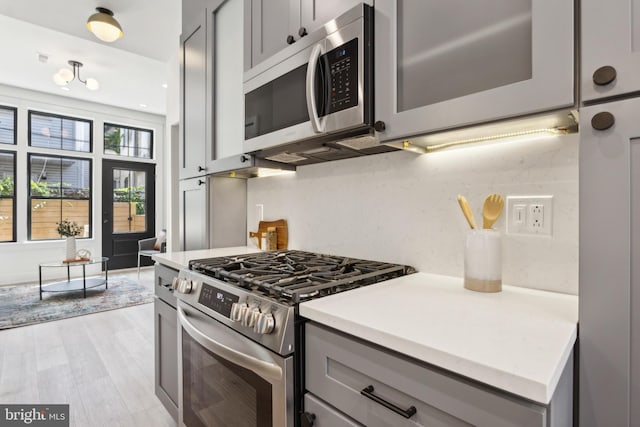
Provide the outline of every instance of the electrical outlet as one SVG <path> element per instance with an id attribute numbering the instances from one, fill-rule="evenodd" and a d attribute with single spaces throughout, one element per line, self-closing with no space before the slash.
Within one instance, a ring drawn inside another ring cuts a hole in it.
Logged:
<path id="1" fill-rule="evenodd" d="M 553 196 L 507 196 L 507 234 L 530 235 L 543 235 L 550 236 L 552 233 L 552 202 Z"/>

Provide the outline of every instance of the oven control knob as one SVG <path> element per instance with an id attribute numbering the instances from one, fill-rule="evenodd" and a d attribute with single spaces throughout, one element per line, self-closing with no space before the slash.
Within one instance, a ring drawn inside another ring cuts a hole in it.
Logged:
<path id="1" fill-rule="evenodd" d="M 261 313 L 257 317 L 254 327 L 254 332 L 261 334 L 267 334 L 271 333 L 274 329 L 275 325 L 275 321 L 274 317 L 272 313 Z"/>
<path id="2" fill-rule="evenodd" d="M 231 308 L 230 319 L 235 322 L 239 322 L 242 321 L 244 313 L 247 309 L 248 307 L 246 303 L 233 303 Z"/>
<path id="3" fill-rule="evenodd" d="M 179 279 L 176 291 L 183 294 L 190 294 L 193 288 L 193 284 L 191 280 L 187 279 Z"/>
<path id="4" fill-rule="evenodd" d="M 244 313 L 242 320 L 242 325 L 248 327 L 253 328 L 256 322 L 256 320 L 260 314 L 260 309 L 256 306 L 250 306 Z"/>
<path id="5" fill-rule="evenodd" d="M 176 290 L 178 288 L 180 281 L 181 280 L 177 277 L 174 277 L 172 280 L 172 289 Z"/>

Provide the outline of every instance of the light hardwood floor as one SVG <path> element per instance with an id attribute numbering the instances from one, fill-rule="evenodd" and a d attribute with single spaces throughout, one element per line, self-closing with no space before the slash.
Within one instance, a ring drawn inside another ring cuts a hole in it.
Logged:
<path id="1" fill-rule="evenodd" d="M 176 424 L 154 394 L 154 322 L 153 304 L 144 304 L 137 306 L 0 331 L 0 403 L 41 404 L 66 403 L 70 404 L 70 425 L 79 427 L 122 426 L 136 426 L 172 427 Z M 146 286 L 153 287 L 153 268 L 147 268 L 142 272 L 140 282 Z M 137 281 L 137 273 L 129 271 L 125 274 Z M 121 275 L 121 270 L 109 273 Z"/>

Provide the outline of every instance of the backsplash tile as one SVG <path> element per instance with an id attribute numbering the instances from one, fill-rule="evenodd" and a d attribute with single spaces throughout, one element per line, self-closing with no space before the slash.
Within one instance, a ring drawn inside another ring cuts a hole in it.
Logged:
<path id="1" fill-rule="evenodd" d="M 573 294 L 578 294 L 578 136 L 542 137 L 525 141 L 504 142 L 432 153 L 420 156 L 404 151 L 299 167 L 297 174 L 248 180 L 248 230 L 256 230 L 254 205 L 264 204 L 264 220 L 288 219 L 290 248 L 409 264 L 421 271 L 457 276 L 463 276 L 463 247 L 467 225 L 457 203 L 457 194 L 464 194 L 473 209 L 477 222 L 481 223 L 481 207 L 485 196 L 495 191 L 503 195 L 554 195 L 553 233 L 552 237 L 503 235 L 503 283 Z M 504 213 L 494 226 L 504 233 L 506 229 L 506 218 Z"/>

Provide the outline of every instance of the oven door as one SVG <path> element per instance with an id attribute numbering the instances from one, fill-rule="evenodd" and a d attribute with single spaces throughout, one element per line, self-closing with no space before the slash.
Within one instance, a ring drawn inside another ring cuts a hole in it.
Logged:
<path id="1" fill-rule="evenodd" d="M 235 426 L 258 427 L 294 426 L 293 391 L 293 356 L 283 358 L 179 300 L 177 310 L 179 325 L 178 339 L 179 343 L 179 421 L 181 426 L 194 427 L 226 427 Z"/>

